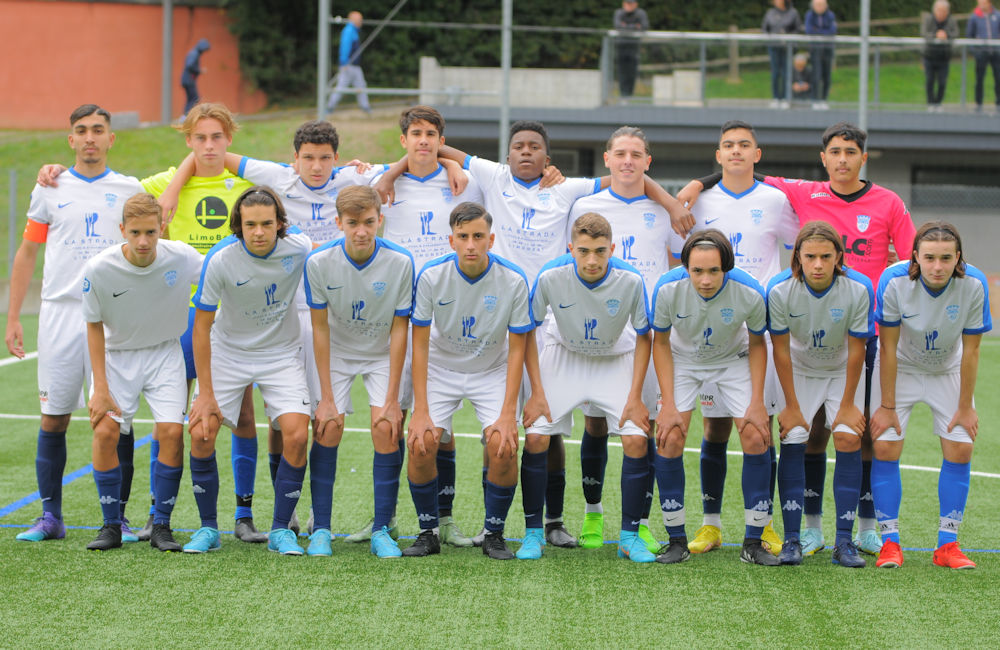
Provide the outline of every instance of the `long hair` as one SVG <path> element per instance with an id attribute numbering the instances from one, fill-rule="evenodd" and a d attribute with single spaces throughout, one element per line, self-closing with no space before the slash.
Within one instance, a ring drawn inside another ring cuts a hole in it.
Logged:
<path id="1" fill-rule="evenodd" d="M 288 221 L 285 210 L 276 192 L 268 186 L 254 186 L 244 191 L 237 199 L 234 204 L 230 221 L 230 229 L 239 239 L 243 240 L 242 221 L 242 207 L 265 206 L 274 206 L 278 224 L 277 235 L 279 239 L 286 235 L 288 225 Z"/>
<path id="2" fill-rule="evenodd" d="M 834 276 L 845 274 L 843 263 L 845 250 L 842 238 L 830 224 L 824 221 L 814 220 L 803 225 L 798 234 L 792 253 L 790 266 L 793 277 L 799 280 L 803 280 L 803 271 L 799 256 L 801 248 L 804 242 L 811 240 L 827 241 L 834 245 L 835 252 L 839 255 L 834 272 Z"/>
<path id="3" fill-rule="evenodd" d="M 735 255 L 729 238 L 719 230 L 711 228 L 690 235 L 683 247 L 681 253 L 681 261 L 686 270 L 689 266 L 689 260 L 692 250 L 696 248 L 714 248 L 719 251 L 722 271 L 727 273 L 735 267 Z"/>
<path id="4" fill-rule="evenodd" d="M 914 237 L 912 250 L 908 270 L 908 275 L 911 280 L 917 280 L 920 276 L 920 269 L 918 261 L 919 243 L 926 241 L 951 241 L 955 242 L 957 254 L 959 258 L 951 277 L 964 277 L 966 265 L 962 251 L 961 238 L 956 227 L 949 223 L 942 221 L 932 221 L 924 224 L 918 229 Z"/>

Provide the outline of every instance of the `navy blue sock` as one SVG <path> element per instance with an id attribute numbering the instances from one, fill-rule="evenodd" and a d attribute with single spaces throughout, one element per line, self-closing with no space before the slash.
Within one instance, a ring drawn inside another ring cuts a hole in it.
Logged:
<path id="1" fill-rule="evenodd" d="M 183 467 L 174 467 L 161 463 L 157 463 L 154 487 L 156 498 L 156 512 L 154 516 L 154 523 L 169 525 L 172 511 L 176 503 L 183 471 Z"/>
<path id="2" fill-rule="evenodd" d="M 110 470 L 104 471 L 93 470 L 93 472 L 105 525 L 120 525 L 121 521 L 119 505 L 119 498 L 121 487 L 121 470 L 119 465 Z"/>
<path id="3" fill-rule="evenodd" d="M 152 497 L 149 512 L 150 517 L 155 515 L 155 494 L 156 468 L 158 461 L 158 457 L 160 445 L 158 439 L 152 438 L 150 445 L 150 493 Z"/>
<path id="4" fill-rule="evenodd" d="M 700 461 L 703 510 L 704 514 L 720 514 L 721 510 L 728 463 L 726 453 L 728 442 L 711 442 L 703 439 L 701 447 Z"/>
<path id="5" fill-rule="evenodd" d="M 805 490 L 804 495 L 805 499 L 804 514 L 809 515 L 821 515 L 824 489 L 827 466 L 827 455 L 825 451 L 817 454 L 807 453 L 804 456 L 805 482 Z"/>
<path id="6" fill-rule="evenodd" d="M 497 485 L 487 479 L 486 486 L 485 515 L 484 527 L 491 532 L 503 532 L 506 519 L 513 500 L 517 485 L 506 487 Z"/>
<path id="7" fill-rule="evenodd" d="M 837 451 L 833 483 L 836 517 L 836 543 L 845 540 L 850 541 L 858 502 L 858 497 L 861 486 L 861 450 L 853 452 L 847 452 Z"/>
<path id="8" fill-rule="evenodd" d="M 299 467 L 293 467 L 283 455 L 279 465 L 275 486 L 275 500 L 271 530 L 287 529 L 290 518 L 300 497 L 306 470 L 305 464 Z"/>
<path id="9" fill-rule="evenodd" d="M 482 468 L 482 479 L 483 498 L 485 504 L 486 494 L 486 487 L 488 471 L 488 467 L 484 466 Z"/>
<path id="10" fill-rule="evenodd" d="M 124 520 L 126 506 L 130 496 L 134 473 L 134 432 L 130 429 L 129 433 L 124 435 L 120 434 L 117 446 L 117 454 L 121 470 L 121 474 L 120 517 Z"/>
<path id="11" fill-rule="evenodd" d="M 790 540 L 798 540 L 801 532 L 801 522 L 804 505 L 805 476 L 804 461 L 806 444 L 802 443 L 782 444 L 780 459 L 777 468 L 777 476 L 785 539 Z"/>
<path id="12" fill-rule="evenodd" d="M 661 507 L 665 528 L 670 538 L 686 537 L 685 526 L 685 510 L 684 506 L 685 474 L 682 456 L 674 458 L 668 458 L 658 455 L 654 459 L 656 477 L 661 501 Z"/>
<path id="13" fill-rule="evenodd" d="M 219 477 L 216 456 L 214 452 L 208 458 L 197 458 L 190 455 L 190 470 L 194 495 L 201 519 L 201 526 L 218 529 L 217 514 L 217 503 L 219 488 Z"/>
<path id="14" fill-rule="evenodd" d="M 310 484 L 314 522 L 314 530 L 319 529 L 330 530 L 331 524 L 333 493 L 337 465 L 338 447 L 326 447 L 314 441 L 309 454 L 309 464 Z"/>
<path id="15" fill-rule="evenodd" d="M 235 519 L 252 518 L 252 501 L 254 490 L 258 445 L 256 438 L 240 438 L 233 433 L 231 438 L 232 442 L 232 467 L 234 479 L 235 494 L 237 498 L 237 505 L 235 515 Z"/>
<path id="16" fill-rule="evenodd" d="M 957 541 L 958 528 L 963 518 L 969 490 L 971 463 L 954 463 L 943 459 L 938 485 L 940 521 L 938 535 L 938 547 L 953 542 Z"/>
<path id="17" fill-rule="evenodd" d="M 270 476 L 272 485 L 275 483 L 277 476 L 277 472 L 281 457 L 281 453 L 270 453 L 269 451 L 268 455 Z"/>
<path id="18" fill-rule="evenodd" d="M 647 477 L 646 492 L 644 500 L 643 513 L 643 518 L 648 519 L 650 515 L 656 480 L 655 463 L 655 459 L 657 455 L 655 440 L 650 438 L 647 445 Z"/>
<path id="19" fill-rule="evenodd" d="M 743 453 L 743 466 L 742 483 L 745 513 L 745 538 L 760 539 L 764 527 L 767 523 L 769 518 L 767 514 L 768 491 L 770 471 L 770 454 L 766 451 L 759 454 Z"/>
<path id="20" fill-rule="evenodd" d="M 648 472 L 648 461 L 645 455 L 638 458 L 634 458 L 627 456 L 623 456 L 621 475 L 622 517 L 621 531 L 637 532 L 645 498 Z"/>
<path id="21" fill-rule="evenodd" d="M 456 473 L 456 450 L 439 450 L 436 455 L 436 466 L 438 474 L 438 507 L 440 516 L 451 516 L 455 495 Z"/>
<path id="22" fill-rule="evenodd" d="M 584 430 L 581 443 L 581 463 L 582 485 L 585 501 L 589 504 L 601 504 L 604 479 L 608 456 L 606 437 L 594 437 Z"/>
<path id="23" fill-rule="evenodd" d="M 401 470 L 400 457 L 399 452 L 392 452 L 384 454 L 375 451 L 373 463 L 374 513 L 373 532 L 388 526 L 395 512 L 398 495 L 400 470 Z"/>
<path id="24" fill-rule="evenodd" d="M 437 476 L 424 484 L 416 484 L 409 480 L 409 485 L 417 516 L 419 526 L 421 530 L 431 530 L 439 526 L 437 491 Z"/>
<path id="25" fill-rule="evenodd" d="M 62 478 L 66 462 L 66 432 L 51 432 L 39 429 L 36 458 L 36 476 L 42 503 L 43 512 L 47 512 L 60 519 L 62 518 Z"/>
<path id="26" fill-rule="evenodd" d="M 525 449 L 522 455 L 521 474 L 522 501 L 526 528 L 543 528 L 543 509 L 546 492 L 547 474 L 546 470 L 548 451 L 544 450 L 537 453 L 530 453 Z"/>
<path id="27" fill-rule="evenodd" d="M 872 478 L 873 494 L 876 505 L 877 517 L 881 536 L 884 542 L 892 541 L 899 543 L 898 519 L 902 495 L 902 491 L 899 461 L 882 461 L 875 459 L 872 464 Z"/>
<path id="28" fill-rule="evenodd" d="M 862 468 L 861 481 L 857 511 L 857 516 L 866 519 L 876 519 L 874 501 L 872 494 L 871 479 L 872 460 L 861 460 Z"/>
<path id="29" fill-rule="evenodd" d="M 772 445 L 767 449 L 769 450 L 770 464 L 769 502 L 768 513 L 773 515 L 773 507 L 776 484 L 777 476 L 777 455 L 775 447 Z"/>
<path id="30" fill-rule="evenodd" d="M 566 475 L 565 470 L 547 471 L 547 476 L 545 498 L 545 507 L 547 519 L 551 521 L 561 519 L 563 514 L 565 495 L 566 481 Z"/>

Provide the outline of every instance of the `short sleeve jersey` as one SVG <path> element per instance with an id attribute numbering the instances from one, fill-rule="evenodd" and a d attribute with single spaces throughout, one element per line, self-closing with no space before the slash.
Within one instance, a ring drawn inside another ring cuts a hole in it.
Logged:
<path id="1" fill-rule="evenodd" d="M 610 223 L 615 245 L 614 255 L 639 271 L 643 278 L 648 294 L 660 277 L 669 267 L 669 235 L 672 230 L 669 215 L 664 208 L 644 195 L 632 198 L 624 198 L 608 188 L 593 195 L 578 200 L 574 205 L 570 214 L 569 225 L 578 217 L 589 212 L 595 212 L 605 217 Z"/>
<path id="2" fill-rule="evenodd" d="M 673 330 L 670 339 L 674 362 L 677 367 L 708 369 L 728 368 L 748 356 L 748 329 L 755 334 L 764 334 L 767 324 L 766 303 L 763 289 L 753 276 L 736 267 L 725 274 L 722 286 L 714 296 L 706 299 L 696 291 L 685 268 L 676 267 L 661 278 L 657 284 L 652 299 L 653 329 L 662 332 Z"/>
<path id="3" fill-rule="evenodd" d="M 83 285 L 83 311 L 86 322 L 104 322 L 106 350 L 130 350 L 153 346 L 181 336 L 187 327 L 190 285 L 197 282 L 204 259 L 196 250 L 184 243 L 160 239 L 158 243 L 156 257 L 149 266 L 139 267 L 127 260 L 120 245 L 111 246 L 89 260 L 85 267 Z"/>
<path id="4" fill-rule="evenodd" d="M 641 274 L 631 266 L 614 257 L 610 259 L 606 275 L 595 282 L 588 282 L 579 276 L 574 259 L 570 254 L 565 254 L 543 266 L 532 290 L 532 310 L 536 316 L 536 323 L 540 325 L 547 309 L 551 308 L 556 327 L 548 329 L 555 341 L 571 351 L 588 356 L 617 356 L 634 351 L 636 333 L 643 334 L 649 331 L 646 293 Z"/>
<path id="5" fill-rule="evenodd" d="M 992 329 L 988 284 L 985 276 L 979 269 L 967 264 L 964 278 L 953 277 L 941 291 L 930 290 L 919 277 L 915 282 L 908 277 L 908 260 L 890 266 L 882 275 L 876 293 L 876 319 L 882 327 L 901 327 L 897 352 L 898 371 L 933 374 L 958 372 L 961 366 L 962 334 L 982 334 Z"/>
<path id="6" fill-rule="evenodd" d="M 453 196 L 445 169 L 440 164 L 435 171 L 421 178 L 406 172 L 396 180 L 394 186 L 395 195 L 391 204 L 383 207 L 384 223 L 384 238 L 405 248 L 412 253 L 417 268 L 421 268 L 429 261 L 451 252 L 448 237 L 451 233 L 449 219 L 451 212 L 458 204 L 468 201 L 482 204 L 483 196 L 478 186 L 472 179 L 461 196 Z"/>
<path id="7" fill-rule="evenodd" d="M 428 361 L 433 365 L 465 373 L 474 373 L 493 369 L 507 363 L 507 332 L 525 333 L 533 329 L 527 283 L 523 273 L 517 266 L 490 252 L 487 269 L 476 279 L 469 278 L 459 268 L 456 254 L 452 253 L 428 263 L 417 276 L 412 322 L 416 326 L 431 326 Z"/>
<path id="8" fill-rule="evenodd" d="M 482 190 L 484 205 L 494 220 L 493 231 L 496 235 L 494 252 L 519 264 L 531 284 L 546 261 L 562 255 L 566 250 L 569 214 L 574 202 L 600 190 L 600 179 L 571 178 L 553 187 L 540 188 L 540 178 L 528 183 L 513 175 L 509 166 L 480 158 L 468 156 L 464 165 Z"/>
<path id="9" fill-rule="evenodd" d="M 339 359 L 362 361 L 388 356 L 389 352 L 391 326 L 395 316 L 410 316 L 412 304 L 414 267 L 411 254 L 404 249 L 381 238 L 376 238 L 374 251 L 368 260 L 359 265 L 347 254 L 343 238 L 329 242 L 311 252 L 306 261 L 304 284 L 307 300 L 310 308 L 326 310 L 330 331 L 332 353 Z"/>
<path id="10" fill-rule="evenodd" d="M 702 193 L 692 210 L 695 221 L 691 234 L 710 228 L 718 229 L 728 236 L 733 248 L 736 266 L 748 272 L 765 285 L 781 271 L 780 256 L 781 245 L 791 249 L 799 230 L 799 220 L 788 199 L 780 190 L 755 180 L 750 188 L 740 193 L 735 193 L 726 188 L 721 182 Z M 674 258 L 679 259 L 685 239 L 670 230 L 670 249 Z"/>
<path id="11" fill-rule="evenodd" d="M 813 377 L 837 377 L 843 375 L 848 356 L 848 336 L 866 340 L 875 335 L 874 318 L 874 292 L 868 277 L 848 268 L 845 275 L 835 276 L 830 286 L 821 292 L 816 292 L 803 280 L 793 277 L 789 269 L 773 278 L 767 289 L 770 332 L 775 335 L 790 334 L 790 350 L 793 369 L 800 374 Z"/>
<path id="12" fill-rule="evenodd" d="M 277 240 L 275 247 L 267 255 L 257 256 L 249 252 L 241 239 L 230 236 L 212 248 L 205 259 L 198 287 L 193 300 L 197 308 L 204 311 L 218 311 L 212 330 L 212 343 L 238 352 L 261 353 L 268 358 L 293 353 L 300 344 L 299 319 L 295 309 L 288 309 L 294 302 L 295 294 L 301 280 L 306 257 L 311 250 L 310 239 L 296 230 Z"/>
<path id="13" fill-rule="evenodd" d="M 43 187 L 36 185 L 31 194 L 24 237 L 30 241 L 45 244 L 41 299 L 53 301 L 57 300 L 80 301 L 84 265 L 86 261 L 109 246 L 123 241 L 119 228 L 124 202 L 143 189 L 134 177 L 125 176 L 109 169 L 95 177 L 86 177 L 71 168 L 60 176 L 58 187 Z"/>

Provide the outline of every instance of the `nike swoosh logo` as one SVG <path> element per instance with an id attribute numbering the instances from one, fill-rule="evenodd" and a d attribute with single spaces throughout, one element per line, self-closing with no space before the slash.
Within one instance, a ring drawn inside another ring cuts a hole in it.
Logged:
<path id="1" fill-rule="evenodd" d="M 916 316 L 919 314 L 912 314 L 906 315 L 908 314 L 902 314 L 902 318 L 904 319 L 908 319 Z"/>
<path id="2" fill-rule="evenodd" d="M 689 318 L 691 316 L 689 315 L 684 315 L 676 314 L 676 318 L 681 319 Z"/>
<path id="3" fill-rule="evenodd" d="M 331 291 L 333 290 L 337 290 L 343 287 L 343 285 L 341 285 L 334 287 L 327 285 L 326 289 Z"/>
<path id="4" fill-rule="evenodd" d="M 514 195 L 510 194 L 503 190 L 502 195 L 503 196 L 507 198 L 514 198 Z"/>
<path id="5" fill-rule="evenodd" d="M 302 400 L 302 404 L 307 406 L 311 404 L 310 403 L 308 400 Z"/>
<path id="6" fill-rule="evenodd" d="M 395 201 L 391 203 L 391 206 L 396 206 L 406 202 L 406 200 L 402 200 L 400 201 Z"/>
<path id="7" fill-rule="evenodd" d="M 705 225 L 709 225 L 714 222 L 719 220 L 721 218 L 716 218 L 712 219 L 706 219 L 705 221 Z"/>
<path id="8" fill-rule="evenodd" d="M 237 287 L 242 286 L 246 284 L 251 280 L 249 279 L 248 279 L 241 282 L 239 281 L 235 282 Z"/>
<path id="9" fill-rule="evenodd" d="M 441 306 L 446 306 L 451 304 L 456 301 L 453 299 L 454 300 L 444 301 L 439 300 L 438 303 Z"/>
<path id="10" fill-rule="evenodd" d="M 573 303 L 566 305 L 560 303 L 558 307 L 564 309 L 567 308 L 571 307 L 576 304 L 574 303 Z"/>
<path id="11" fill-rule="evenodd" d="M 113 293 L 113 297 L 116 298 L 128 292 L 130 290 L 128 289 L 125 290 L 120 292 L 117 292 Z"/>
<path id="12" fill-rule="evenodd" d="M 69 205 L 74 202 L 70 202 L 57 204 L 58 209 L 61 209 Z"/>
<path id="13" fill-rule="evenodd" d="M 289 194 L 285 194 L 286 198 L 293 200 L 300 200 L 302 197 L 295 195 Z"/>
<path id="14" fill-rule="evenodd" d="M 789 317 L 792 318 L 798 318 L 803 316 L 806 314 L 795 314 L 789 313 Z"/>

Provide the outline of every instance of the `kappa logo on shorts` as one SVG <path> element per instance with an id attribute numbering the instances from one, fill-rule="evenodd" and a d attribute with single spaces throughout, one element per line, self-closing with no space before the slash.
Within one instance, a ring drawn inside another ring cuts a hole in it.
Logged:
<path id="1" fill-rule="evenodd" d="M 164 279 L 165 283 L 168 287 L 172 287 L 175 285 L 177 278 L 177 271 L 173 270 L 164 272 Z"/>
<path id="2" fill-rule="evenodd" d="M 484 302 L 484 308 L 489 314 L 495 311 L 497 304 L 497 296 L 491 295 L 486 295 L 483 300 Z"/>
<path id="3" fill-rule="evenodd" d="M 385 292 L 387 286 L 386 282 L 378 281 L 372 283 L 372 288 L 376 296 L 379 297 L 383 296 Z"/>

